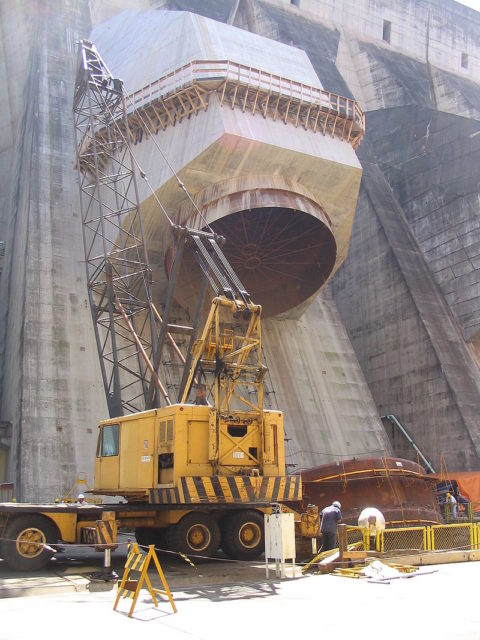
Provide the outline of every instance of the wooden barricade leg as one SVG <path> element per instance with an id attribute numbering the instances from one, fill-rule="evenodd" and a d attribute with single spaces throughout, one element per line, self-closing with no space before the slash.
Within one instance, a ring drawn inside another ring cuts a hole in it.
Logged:
<path id="1" fill-rule="evenodd" d="M 164 593 L 168 598 L 175 614 L 177 611 L 174 601 L 167 582 L 165 578 L 164 574 L 155 552 L 153 552 L 153 559 L 162 583 L 164 588 Z M 153 550 L 153 544 L 150 548 Z"/>

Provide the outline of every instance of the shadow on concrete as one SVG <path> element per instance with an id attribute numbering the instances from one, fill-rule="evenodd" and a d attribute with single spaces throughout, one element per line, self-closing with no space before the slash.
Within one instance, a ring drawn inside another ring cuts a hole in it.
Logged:
<path id="1" fill-rule="evenodd" d="M 261 559 L 254 562 L 231 561 L 220 552 L 215 559 L 202 559 L 192 558 L 192 565 L 176 554 L 159 552 L 158 558 L 171 592 L 180 592 L 179 597 L 183 600 L 205 598 L 216 602 L 244 598 L 259 598 L 276 594 L 275 579 L 269 580 L 265 578 L 265 565 Z M 64 550 L 56 554 L 42 570 L 31 572 L 20 572 L 11 570 L 0 559 L 0 598 L 6 598 L 50 593 L 86 591 L 95 592 L 109 591 L 117 588 L 117 582 L 104 575 L 104 554 L 96 552 L 90 548 L 69 546 L 65 545 Z M 134 538 L 124 536 L 118 548 L 111 555 L 111 567 L 121 581 L 127 556 L 127 542 Z M 149 578 L 154 588 L 162 589 L 161 581 L 153 564 L 149 570 Z"/>

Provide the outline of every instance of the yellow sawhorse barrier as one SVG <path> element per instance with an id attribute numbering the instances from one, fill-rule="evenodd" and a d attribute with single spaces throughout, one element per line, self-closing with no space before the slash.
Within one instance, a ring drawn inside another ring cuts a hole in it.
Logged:
<path id="1" fill-rule="evenodd" d="M 149 592 L 156 607 L 159 605 L 155 594 L 164 595 L 168 597 L 174 613 L 177 612 L 172 596 L 154 549 L 154 545 L 150 545 L 148 553 L 146 555 L 141 552 L 137 543 L 133 543 L 126 560 L 124 573 L 118 589 L 117 595 L 114 606 L 114 610 L 116 610 L 120 597 L 128 597 L 133 599 L 128 616 L 131 617 L 133 613 L 140 591 L 144 583 Z M 153 588 L 147 574 L 151 558 L 153 560 L 162 583 L 164 590 Z M 138 580 L 134 580 L 130 579 L 130 573 L 133 571 L 141 572 Z"/>

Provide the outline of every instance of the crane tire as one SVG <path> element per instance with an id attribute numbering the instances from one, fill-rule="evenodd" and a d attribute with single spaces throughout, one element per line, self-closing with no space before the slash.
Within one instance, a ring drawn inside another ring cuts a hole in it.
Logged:
<path id="1" fill-rule="evenodd" d="M 178 551 L 186 555 L 209 557 L 214 556 L 220 545 L 220 530 L 218 524 L 214 518 L 208 514 L 201 512 L 190 512 L 181 519 L 176 525 L 172 525 L 167 528 L 167 548 L 171 550 Z"/>
<path id="2" fill-rule="evenodd" d="M 0 548 L 0 554 L 10 568 L 21 571 L 37 570 L 43 568 L 53 555 L 53 551 L 42 546 L 54 544 L 58 541 L 58 532 L 54 523 L 41 515 L 23 515 L 16 518 L 7 525 L 4 535 L 4 539 Z"/>
<path id="3" fill-rule="evenodd" d="M 230 558 L 240 560 L 249 560 L 258 558 L 264 550 L 264 518 L 263 514 L 255 510 L 242 510 L 228 515 L 222 522 L 222 549 Z"/>
<path id="4" fill-rule="evenodd" d="M 137 527 L 135 529 L 135 537 L 136 541 L 140 547 L 147 547 L 153 544 L 157 553 L 166 549 L 165 534 L 165 528 Z"/>

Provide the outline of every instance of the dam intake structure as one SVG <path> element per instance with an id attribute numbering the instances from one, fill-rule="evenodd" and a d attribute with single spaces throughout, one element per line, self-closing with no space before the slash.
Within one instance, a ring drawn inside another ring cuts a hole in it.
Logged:
<path id="1" fill-rule="evenodd" d="M 122 14 L 94 32 L 92 37 L 100 52 L 112 53 L 105 59 L 115 77 L 121 77 L 128 92 L 125 132 L 154 195 L 139 186 L 147 247 L 153 249 L 152 269 L 157 283 L 162 265 L 155 255 L 157 248 L 166 256 L 167 274 L 173 261 L 172 249 L 164 239 L 168 235 L 157 207 L 159 202 L 175 224 L 212 230 L 226 237 L 225 254 L 252 296 L 263 308 L 263 317 L 274 316 L 309 300 L 323 287 L 344 259 L 361 173 L 354 152 L 364 133 L 364 115 L 355 100 L 325 91 L 303 52 L 190 13 L 155 11 Z M 175 292 L 179 302 L 193 314 L 191 303 L 200 284 L 188 255 Z M 127 58 L 114 53 L 111 43 L 122 37 L 127 20 L 129 28 L 140 34 Z M 139 88 L 140 79 L 127 74 L 148 51 L 149 67 L 142 77 L 151 81 Z M 189 43 L 188 52 L 181 50 L 176 57 L 167 42 L 187 39 Z M 262 48 L 264 69 L 251 65 L 255 52 Z M 163 149 L 169 149 L 167 167 L 159 167 L 158 158 Z M 159 78 L 151 79 L 159 68 L 165 73 Z M 295 80 L 297 69 L 303 70 L 299 80 Z M 200 60 L 199 52 L 210 57 Z M 142 29 L 148 20 L 149 30 Z M 332 191 L 332 183 L 339 198 Z"/>

